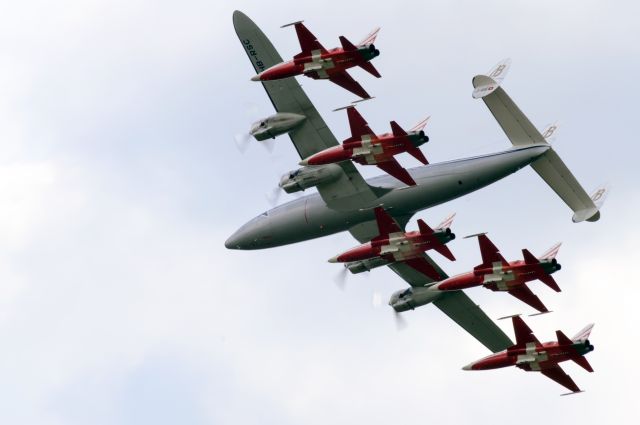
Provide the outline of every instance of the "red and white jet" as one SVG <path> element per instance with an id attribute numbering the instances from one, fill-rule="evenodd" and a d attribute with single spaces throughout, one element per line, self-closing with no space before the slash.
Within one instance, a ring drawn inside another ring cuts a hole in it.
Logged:
<path id="1" fill-rule="evenodd" d="M 559 363 L 569 360 L 573 361 L 589 372 L 594 372 L 584 355 L 594 350 L 594 346 L 590 344 L 588 338 L 594 325 L 588 325 L 570 340 L 560 329 L 556 331 L 557 341 L 540 343 L 526 323 L 518 316 L 513 316 L 512 320 L 517 343 L 503 351 L 493 354 L 463 367 L 463 370 L 484 370 L 500 368 L 510 366 L 515 366 L 526 371 L 537 371 L 568 389 L 573 393 L 582 392 L 571 377 L 564 372 Z"/>
<path id="2" fill-rule="evenodd" d="M 453 220 L 455 213 L 443 221 L 435 230 L 430 228 L 423 220 L 418 219 L 419 231 L 404 232 L 393 218 L 381 207 L 377 207 L 374 211 L 379 231 L 379 235 L 367 243 L 361 245 L 329 259 L 330 263 L 350 263 L 367 260 L 373 258 L 381 258 L 391 263 L 401 262 L 424 274 L 434 280 L 439 280 L 441 276 L 422 254 L 426 251 L 433 249 L 451 261 L 455 261 L 455 258 L 449 249 L 445 244 L 455 238 L 449 227 Z"/>
<path id="3" fill-rule="evenodd" d="M 331 147 L 317 153 L 301 161 L 299 165 L 321 165 L 350 160 L 363 165 L 374 165 L 406 184 L 410 186 L 416 185 L 415 181 L 407 171 L 395 160 L 395 156 L 406 151 L 417 159 L 426 166 L 429 162 L 418 147 L 425 143 L 430 139 L 423 133 L 429 117 L 423 120 L 406 133 L 394 120 L 390 122 L 392 132 L 376 135 L 370 128 L 365 120 L 353 106 L 348 106 L 347 111 L 352 136 L 344 141 L 342 145 Z"/>
<path id="4" fill-rule="evenodd" d="M 485 234 L 478 234 L 478 239 L 483 262 L 474 268 L 473 271 L 452 277 L 435 284 L 432 289 L 442 291 L 452 291 L 464 289 L 476 286 L 483 286 L 494 291 L 505 291 L 542 313 L 550 312 L 536 295 L 527 287 L 526 282 L 538 279 L 557 292 L 561 291 L 551 274 L 562 268 L 555 258 L 561 244 L 556 244 L 538 259 L 526 249 L 522 250 L 524 260 L 507 262 L 500 253 L 498 249 Z"/>
<path id="5" fill-rule="evenodd" d="M 269 68 L 251 78 L 252 81 L 267 81 L 302 75 L 315 79 L 326 79 L 363 98 L 371 98 L 364 88 L 349 75 L 346 70 L 353 67 L 358 66 L 378 78 L 382 77 L 377 70 L 369 61 L 378 56 L 380 52 L 373 45 L 378 33 L 378 27 L 356 46 L 343 36 L 339 37 L 342 47 L 334 48 L 329 50 L 323 47 L 312 33 L 300 21 L 282 26 L 284 27 L 294 25 L 301 47 L 302 52 L 294 56 L 293 60 L 280 63 Z"/>

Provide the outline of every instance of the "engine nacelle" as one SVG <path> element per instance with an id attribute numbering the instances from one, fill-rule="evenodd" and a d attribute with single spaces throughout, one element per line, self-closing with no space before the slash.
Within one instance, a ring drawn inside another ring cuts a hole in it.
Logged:
<path id="1" fill-rule="evenodd" d="M 279 186 L 287 193 L 295 193 L 324 183 L 328 183 L 336 180 L 340 177 L 342 170 L 340 166 L 336 164 L 329 164 L 320 166 L 306 166 L 296 170 L 291 171 L 280 178 Z"/>
<path id="2" fill-rule="evenodd" d="M 442 292 L 438 291 L 433 284 L 431 287 L 414 287 L 403 290 L 397 291 L 393 293 L 389 301 L 389 305 L 398 313 L 414 309 L 432 302 L 442 295 Z"/>
<path id="3" fill-rule="evenodd" d="M 280 135 L 290 132 L 302 124 L 306 117 L 302 115 L 291 113 L 280 112 L 251 124 L 250 134 L 258 141 L 263 141 L 267 139 L 274 138 Z"/>
<path id="4" fill-rule="evenodd" d="M 447 227 L 446 229 L 436 230 L 435 233 L 441 243 L 446 244 L 457 237 L 456 236 L 451 230 L 451 229 Z"/>
<path id="5" fill-rule="evenodd" d="M 347 263 L 344 265 L 347 270 L 354 274 L 370 271 L 372 269 L 383 266 L 389 264 L 389 261 L 383 258 L 379 257 L 375 257 L 369 259 Z"/>

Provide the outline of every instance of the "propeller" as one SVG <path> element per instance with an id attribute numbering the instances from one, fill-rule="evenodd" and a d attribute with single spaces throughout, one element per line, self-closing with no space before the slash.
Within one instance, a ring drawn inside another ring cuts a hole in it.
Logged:
<path id="1" fill-rule="evenodd" d="M 372 301 L 372 306 L 375 308 L 379 308 L 382 304 L 382 296 L 380 292 L 376 290 L 373 292 Z"/>
<path id="2" fill-rule="evenodd" d="M 273 207 L 277 204 L 283 192 L 283 189 L 278 186 L 265 193 L 265 197 L 270 206 Z"/>
<path id="3" fill-rule="evenodd" d="M 406 329 L 408 325 L 405 319 L 402 315 L 403 314 L 398 312 L 394 310 L 393 309 L 394 314 L 394 318 L 396 329 L 399 331 Z"/>
<path id="4" fill-rule="evenodd" d="M 339 272 L 335 275 L 333 280 L 338 287 L 339 289 L 344 291 L 346 287 L 347 279 L 349 272 L 347 268 L 343 266 Z"/>
<path id="5" fill-rule="evenodd" d="M 252 136 L 248 133 L 237 133 L 234 137 L 236 147 L 240 153 L 244 154 L 249 144 L 251 137 Z"/>

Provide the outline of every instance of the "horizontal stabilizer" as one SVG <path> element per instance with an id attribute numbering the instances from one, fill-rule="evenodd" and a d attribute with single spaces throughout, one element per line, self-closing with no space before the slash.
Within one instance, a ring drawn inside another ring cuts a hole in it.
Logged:
<path id="1" fill-rule="evenodd" d="M 339 39 L 342 46 L 345 52 L 354 51 L 358 48 L 345 37 L 340 35 Z"/>
<path id="2" fill-rule="evenodd" d="M 377 78 L 381 78 L 381 75 L 371 62 L 365 62 L 358 65 L 361 67 L 361 68 Z"/>
<path id="3" fill-rule="evenodd" d="M 585 356 L 581 356 L 577 357 L 573 357 L 572 360 L 577 364 L 589 372 L 593 372 L 594 371 L 592 367 L 588 361 Z"/>
<path id="4" fill-rule="evenodd" d="M 392 131 L 393 135 L 397 137 L 406 136 L 408 135 L 406 131 L 400 126 L 398 125 L 396 121 L 391 121 L 390 124 Z"/>
<path id="5" fill-rule="evenodd" d="M 474 98 L 482 98 L 485 103 L 511 142 L 515 146 L 540 145 L 549 146 L 548 150 L 530 165 L 556 193 L 574 212 L 573 222 L 590 221 L 595 221 L 599 219 L 599 209 L 585 191 L 559 156 L 548 143 L 546 138 L 540 133 L 502 88 L 499 79 L 504 77 L 509 63 L 501 63 L 492 71 L 498 74 L 495 78 L 481 75 L 473 78 Z"/>
<path id="6" fill-rule="evenodd" d="M 539 260 L 532 254 L 527 250 L 529 249 L 522 249 L 523 258 L 524 258 L 526 264 L 539 264 Z"/>
<path id="7" fill-rule="evenodd" d="M 572 345 L 573 343 L 573 341 L 568 338 L 562 331 L 558 330 L 557 329 L 556 334 L 557 340 L 559 344 L 564 345 Z"/>
<path id="8" fill-rule="evenodd" d="M 472 94 L 472 98 L 481 98 L 490 94 L 498 88 L 506 76 L 511 64 L 511 60 L 508 58 L 498 63 L 487 75 L 478 75 L 473 78 L 474 90 Z"/>
<path id="9" fill-rule="evenodd" d="M 561 290 L 554 278 L 550 275 L 543 272 L 542 272 L 537 276 L 540 281 L 541 281 L 556 292 L 561 292 Z"/>
<path id="10" fill-rule="evenodd" d="M 425 235 L 430 235 L 434 233 L 433 229 L 423 220 L 422 219 L 418 219 L 417 221 L 419 228 L 421 234 L 427 236 Z"/>
<path id="11" fill-rule="evenodd" d="M 429 163 L 427 159 L 419 148 L 413 147 L 407 148 L 407 152 L 419 161 L 424 165 L 428 165 Z"/>

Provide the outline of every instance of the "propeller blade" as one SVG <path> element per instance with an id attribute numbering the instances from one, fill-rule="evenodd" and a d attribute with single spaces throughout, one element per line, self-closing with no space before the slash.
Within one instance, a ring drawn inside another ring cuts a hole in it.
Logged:
<path id="1" fill-rule="evenodd" d="M 348 273 L 348 269 L 346 267 L 342 267 L 342 271 L 341 269 L 334 277 L 334 281 L 340 290 L 345 290 Z"/>
<path id="2" fill-rule="evenodd" d="M 382 304 L 382 296 L 380 292 L 376 290 L 377 291 L 374 291 L 372 298 L 372 306 L 375 308 L 377 308 L 381 306 Z"/>
<path id="3" fill-rule="evenodd" d="M 407 328 L 407 323 L 402 314 L 394 310 L 394 317 L 396 328 L 399 332 Z"/>
<path id="4" fill-rule="evenodd" d="M 275 139 L 271 138 L 272 139 L 267 139 L 260 142 L 261 145 L 266 149 L 268 153 L 273 153 L 275 145 Z"/>
<path id="5" fill-rule="evenodd" d="M 269 192 L 265 194 L 268 203 L 273 207 L 277 204 L 283 191 L 280 187 L 276 187 Z"/>
<path id="6" fill-rule="evenodd" d="M 251 135 L 248 133 L 239 133 L 234 136 L 236 147 L 240 153 L 244 154 L 249 144 L 250 138 L 251 140 Z"/>

